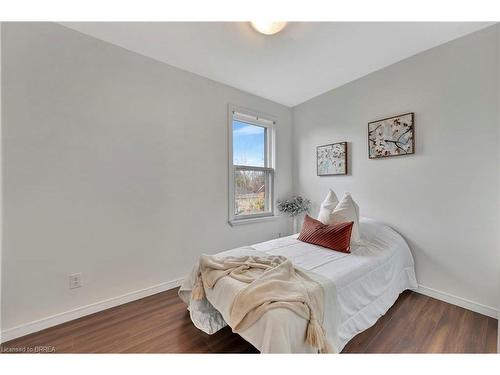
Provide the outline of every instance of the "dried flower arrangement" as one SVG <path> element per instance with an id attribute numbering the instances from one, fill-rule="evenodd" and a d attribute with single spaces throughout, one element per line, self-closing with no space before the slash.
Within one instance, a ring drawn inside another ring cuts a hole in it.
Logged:
<path id="1" fill-rule="evenodd" d="M 310 200 L 304 198 L 300 196 L 294 196 L 292 198 L 277 202 L 278 210 L 283 213 L 287 214 L 293 217 L 299 215 L 299 214 L 308 212 L 311 204 Z"/>
<path id="2" fill-rule="evenodd" d="M 311 203 L 309 199 L 304 198 L 301 196 L 294 196 L 292 198 L 277 202 L 277 206 L 279 211 L 288 215 L 293 218 L 293 230 L 296 231 L 297 225 L 296 220 L 297 222 L 297 216 L 301 214 L 309 212 L 309 210 Z"/>

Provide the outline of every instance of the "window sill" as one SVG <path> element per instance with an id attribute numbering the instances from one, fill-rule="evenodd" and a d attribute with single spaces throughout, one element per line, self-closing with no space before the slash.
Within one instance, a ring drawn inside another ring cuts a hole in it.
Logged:
<path id="1" fill-rule="evenodd" d="M 260 217 L 243 219 L 229 220 L 230 221 L 228 223 L 232 226 L 246 225 L 247 224 L 258 223 L 270 221 L 273 221 L 277 219 L 281 218 L 284 216 L 275 215 L 271 215 L 269 216 L 264 216 Z"/>

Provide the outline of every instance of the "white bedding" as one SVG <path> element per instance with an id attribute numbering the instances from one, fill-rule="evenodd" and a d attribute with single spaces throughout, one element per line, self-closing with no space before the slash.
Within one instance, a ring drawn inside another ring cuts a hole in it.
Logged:
<path id="1" fill-rule="evenodd" d="M 417 285 L 415 276 L 413 259 L 407 244 L 401 236 L 389 227 L 368 219 L 360 219 L 361 243 L 352 247 L 349 255 L 297 240 L 298 234 L 252 245 L 251 249 L 271 255 L 281 255 L 290 259 L 296 266 L 316 274 L 331 282 L 328 288 L 329 293 L 325 298 L 325 314 L 330 314 L 324 327 L 334 352 L 340 352 L 348 341 L 357 334 L 372 326 L 394 303 L 401 292 L 407 289 L 415 289 Z M 255 325 L 261 326 L 239 334 L 262 352 L 314 352 L 313 348 L 306 346 L 303 339 L 306 325 L 304 320 L 304 328 L 299 324 L 288 324 L 290 311 L 276 309 L 273 313 L 274 319 L 265 319 L 264 315 Z M 190 303 L 191 318 L 197 327 L 208 333 L 213 333 L 225 325 L 223 318 L 229 312 L 223 311 L 218 314 L 207 315 L 207 306 Z M 217 309 L 217 299 L 224 298 L 224 291 L 216 288 L 206 296 Z M 274 336 L 288 339 L 284 340 L 273 340 Z M 187 297 L 182 295 L 182 286 L 180 296 L 188 303 Z M 279 313 L 283 315 L 281 319 L 275 319 Z M 288 338 L 298 336 L 297 341 Z M 276 321 L 282 322 L 278 328 Z M 286 336 L 282 334 L 286 330 Z"/>

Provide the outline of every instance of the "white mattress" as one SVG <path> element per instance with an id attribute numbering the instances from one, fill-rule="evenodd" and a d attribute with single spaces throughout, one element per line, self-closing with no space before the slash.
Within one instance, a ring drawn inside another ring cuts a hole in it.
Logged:
<path id="1" fill-rule="evenodd" d="M 257 250 L 273 255 L 282 255 L 290 259 L 297 266 L 325 277 L 333 281 L 336 291 L 333 310 L 336 334 L 336 351 L 340 352 L 347 342 L 357 334 L 372 326 L 394 303 L 401 292 L 407 289 L 417 289 L 417 284 L 415 276 L 413 258 L 406 242 L 399 234 L 389 227 L 370 219 L 362 218 L 360 222 L 361 244 L 352 248 L 350 254 L 346 254 L 296 240 L 298 235 L 294 235 L 256 244 L 251 246 Z"/>
<path id="2" fill-rule="evenodd" d="M 334 352 L 340 352 L 348 341 L 357 334 L 372 326 L 394 303 L 403 290 L 417 288 L 413 258 L 405 241 L 401 236 L 389 227 L 369 219 L 361 219 L 360 223 L 361 243 L 352 247 L 349 255 L 297 240 L 297 235 L 290 236 L 256 244 L 249 247 L 230 250 L 219 254 L 224 256 L 255 251 L 272 255 L 281 255 L 290 259 L 296 266 L 311 272 L 310 275 L 317 275 L 325 290 L 325 313 L 324 326 L 329 341 Z M 304 342 L 304 334 L 308 323 L 287 309 L 274 309 L 266 314 L 240 335 L 262 352 L 279 352 L 294 353 L 315 352 L 314 348 L 307 346 Z M 195 265 L 192 272 L 185 280 L 178 293 L 188 305 L 193 323 L 204 332 L 211 334 L 225 326 L 229 312 L 219 307 L 228 303 L 220 303 L 237 290 L 232 279 L 228 278 L 211 290 L 206 290 L 208 301 L 190 301 L 191 288 L 195 281 L 199 268 Z"/>

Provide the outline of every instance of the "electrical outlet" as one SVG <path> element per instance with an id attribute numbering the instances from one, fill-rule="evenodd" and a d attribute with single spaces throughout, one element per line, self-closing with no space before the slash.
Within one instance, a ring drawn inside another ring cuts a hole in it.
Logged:
<path id="1" fill-rule="evenodd" d="M 80 273 L 76 273 L 74 274 L 70 274 L 69 277 L 69 288 L 71 289 L 78 288 L 82 286 L 82 274 Z"/>

